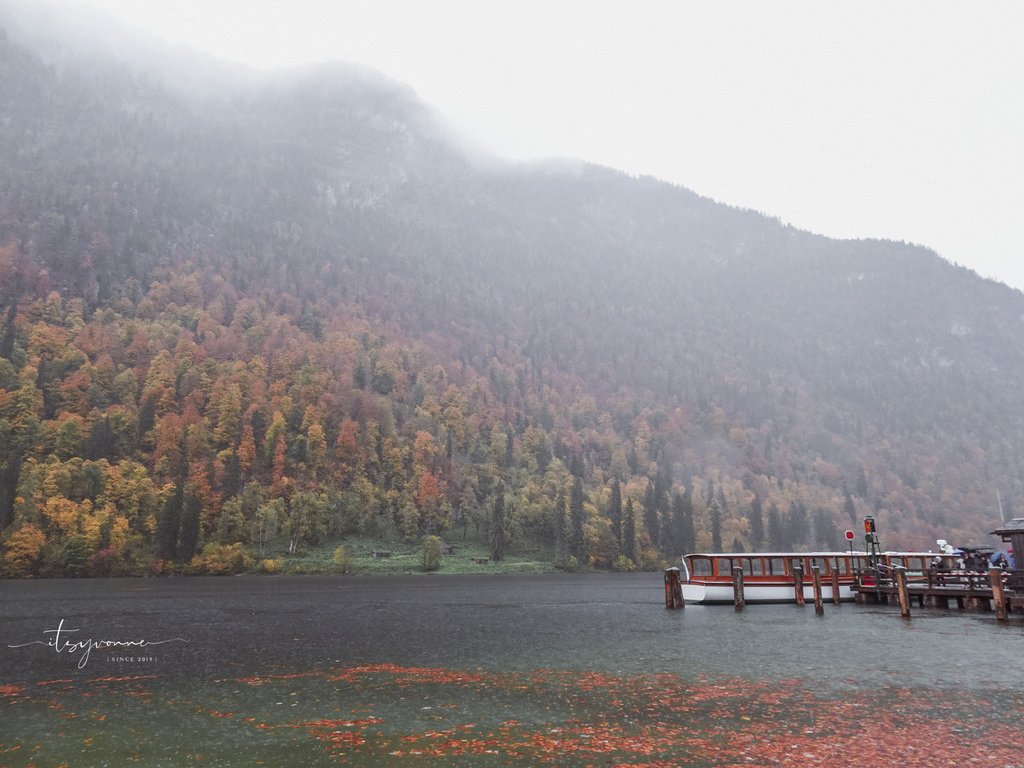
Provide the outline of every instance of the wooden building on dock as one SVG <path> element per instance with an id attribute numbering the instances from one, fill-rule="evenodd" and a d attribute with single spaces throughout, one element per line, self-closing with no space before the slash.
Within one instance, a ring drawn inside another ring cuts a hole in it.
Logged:
<path id="1" fill-rule="evenodd" d="M 1012 554 L 1012 567 L 1005 585 L 1007 592 L 1007 601 L 1011 610 L 1017 609 L 1024 610 L 1024 518 L 1015 518 L 991 533 L 1001 537 L 1002 541 L 1009 543 Z"/>

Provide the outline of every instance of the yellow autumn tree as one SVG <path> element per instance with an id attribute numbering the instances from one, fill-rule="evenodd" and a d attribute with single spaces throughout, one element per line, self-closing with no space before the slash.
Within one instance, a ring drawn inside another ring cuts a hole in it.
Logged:
<path id="1" fill-rule="evenodd" d="M 3 567 L 4 575 L 16 578 L 21 578 L 31 576 L 39 562 L 41 553 L 46 540 L 45 534 L 39 527 L 32 523 L 25 523 L 20 528 L 10 535 L 4 546 Z"/>

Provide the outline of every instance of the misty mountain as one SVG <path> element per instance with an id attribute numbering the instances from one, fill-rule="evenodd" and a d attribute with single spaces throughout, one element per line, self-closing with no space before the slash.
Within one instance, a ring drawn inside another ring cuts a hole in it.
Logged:
<path id="1" fill-rule="evenodd" d="M 779 546 L 837 546 L 833 531 L 875 513 L 886 545 L 929 547 L 936 537 L 981 539 L 998 519 L 997 492 L 1007 514 L 1023 501 L 1024 294 L 945 262 L 926 248 L 893 242 L 836 240 L 800 231 L 762 214 L 723 205 L 681 187 L 576 161 L 515 165 L 465 149 L 448 125 L 407 87 L 364 69 L 336 63 L 261 76 L 212 67 L 201 89 L 176 66 L 152 68 L 92 52 L 63 57 L 10 23 L 0 37 L 0 281 L 0 310 L 5 314 L 0 412 L 9 434 L 28 429 L 6 452 L 1 526 L 47 525 L 44 512 L 16 504 L 28 467 L 73 459 L 138 462 L 151 476 L 161 502 L 196 475 L 162 465 L 160 418 L 180 416 L 183 443 L 192 429 L 220 435 L 191 441 L 181 460 L 208 478 L 197 547 L 215 538 L 219 516 L 248 480 L 291 505 L 282 477 L 310 492 L 347 493 L 356 477 L 369 480 L 380 517 L 417 534 L 465 522 L 471 508 L 488 509 L 498 484 L 517 496 L 521 538 L 551 534 L 558 526 L 557 493 L 542 480 L 554 461 L 586 486 L 589 551 L 610 562 L 625 545 L 607 503 L 614 477 L 627 496 L 654 509 L 641 544 L 661 553 L 712 544 L 712 506 L 723 514 L 724 545 L 767 546 L 751 510 L 772 507 L 797 525 L 809 513 L 818 521 Z M 259 397 L 244 389 L 239 411 L 262 451 L 276 412 L 284 418 L 283 457 L 227 482 L 220 475 L 239 448 L 243 426 L 218 434 L 220 390 L 258 357 L 266 373 Z M 359 448 L 384 462 L 386 439 L 411 479 L 430 469 L 450 519 L 434 522 L 412 485 L 339 459 L 339 429 L 357 423 Z M 673 495 L 693 496 L 697 541 L 674 540 Z M 165 355 L 174 374 L 166 404 L 148 402 L 153 362 Z M 114 416 L 130 421 L 119 449 L 88 442 Z M 311 420 L 323 426 L 329 460 L 312 468 L 306 451 Z M 432 436 L 442 453 L 419 468 L 413 445 L 419 432 Z M 69 419 L 82 434 L 72 448 L 55 449 L 55 436 Z M 27 387 L 39 393 L 29 429 L 17 395 Z M 352 519 L 327 525 L 334 534 L 365 525 Z M 457 402 L 459 427 L 443 414 Z M 79 491 L 74 503 L 103 500 Z"/>

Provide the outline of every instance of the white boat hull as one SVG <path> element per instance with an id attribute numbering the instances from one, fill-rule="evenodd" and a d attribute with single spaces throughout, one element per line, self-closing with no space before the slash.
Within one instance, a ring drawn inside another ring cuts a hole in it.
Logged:
<path id="1" fill-rule="evenodd" d="M 711 585 L 684 583 L 682 587 L 684 602 L 692 604 L 734 604 L 734 592 L 731 584 L 715 584 Z M 746 603 L 796 603 L 795 590 L 794 585 L 761 585 L 745 584 L 744 589 L 744 599 Z M 856 596 L 849 585 L 839 585 L 839 596 L 841 601 L 853 601 Z M 822 600 L 829 602 L 833 600 L 831 584 L 822 584 Z M 814 596 L 813 585 L 805 585 L 803 589 L 805 601 L 813 604 Z"/>

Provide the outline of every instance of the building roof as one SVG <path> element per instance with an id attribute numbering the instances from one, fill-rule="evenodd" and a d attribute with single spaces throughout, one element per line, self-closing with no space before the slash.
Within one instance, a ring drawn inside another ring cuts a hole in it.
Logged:
<path id="1" fill-rule="evenodd" d="M 1024 517 L 1015 518 L 1003 524 L 1002 527 L 992 532 L 993 535 L 1007 536 L 1013 534 L 1019 534 L 1024 533 Z"/>

